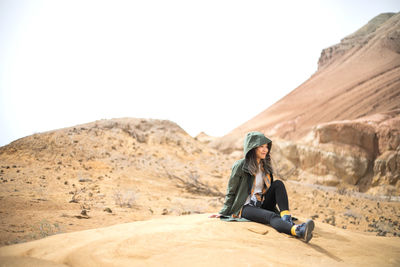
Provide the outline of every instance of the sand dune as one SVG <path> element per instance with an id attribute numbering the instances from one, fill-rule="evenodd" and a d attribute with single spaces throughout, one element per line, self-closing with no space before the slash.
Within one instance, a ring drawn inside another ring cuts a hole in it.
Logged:
<path id="1" fill-rule="evenodd" d="M 232 266 L 274 266 L 279 264 L 285 266 L 400 266 L 400 240 L 396 238 L 385 238 L 345 231 L 322 223 L 317 224 L 314 237 L 310 243 L 306 244 L 295 238 L 277 232 L 271 227 L 251 222 L 239 223 L 230 223 L 208 218 L 208 214 L 195 215 L 176 217 L 171 216 L 160 219 L 116 225 L 109 227 L 58 235 L 23 244 L 9 246 L 0 248 L 0 266 L 26 266 L 27 262 L 31 266 L 171 266 L 218 266 L 222 264 Z"/>

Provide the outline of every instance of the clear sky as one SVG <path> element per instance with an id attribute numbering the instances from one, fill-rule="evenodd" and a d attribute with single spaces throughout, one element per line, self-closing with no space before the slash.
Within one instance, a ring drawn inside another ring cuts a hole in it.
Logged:
<path id="1" fill-rule="evenodd" d="M 202 0 L 197 1 L 153 0 L 136 1 L 36 0 L 29 1 L 13 0 L 0 0 L 0 146 L 22 137 L 39 132 L 72 126 L 101 119 L 124 117 L 166 119 L 174 121 L 193 136 L 202 131 L 214 136 L 222 136 L 267 108 L 308 79 L 317 69 L 317 63 L 322 49 L 338 43 L 344 37 L 352 33 L 382 12 L 400 12 L 400 1 L 379 0 L 269 1 Z"/>

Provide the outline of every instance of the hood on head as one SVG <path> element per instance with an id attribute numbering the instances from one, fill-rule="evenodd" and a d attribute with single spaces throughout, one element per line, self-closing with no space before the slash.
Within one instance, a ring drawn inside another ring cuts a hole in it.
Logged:
<path id="1" fill-rule="evenodd" d="M 256 132 L 249 132 L 246 136 L 244 142 L 244 155 L 246 158 L 247 153 L 254 148 L 258 147 L 265 144 L 268 144 L 269 151 L 268 154 L 270 152 L 272 145 L 272 141 L 266 137 L 265 136 L 263 133 L 254 131 Z"/>

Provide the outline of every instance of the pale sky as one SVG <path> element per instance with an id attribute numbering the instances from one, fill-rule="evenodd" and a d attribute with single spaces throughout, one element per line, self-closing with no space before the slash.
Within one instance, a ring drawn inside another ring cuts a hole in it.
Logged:
<path id="1" fill-rule="evenodd" d="M 337 43 L 346 36 L 354 32 L 382 12 L 400 12 L 400 0 L 374 0 L 269 1 L 169 0 L 118 1 L 54 0 L 42 1 L 0 0 L 0 146 L 22 137 L 36 133 L 104 119 L 124 117 L 167 119 L 177 123 L 193 137 L 202 131 L 214 136 L 222 136 L 261 112 L 307 80 L 316 70 L 321 50 Z"/>

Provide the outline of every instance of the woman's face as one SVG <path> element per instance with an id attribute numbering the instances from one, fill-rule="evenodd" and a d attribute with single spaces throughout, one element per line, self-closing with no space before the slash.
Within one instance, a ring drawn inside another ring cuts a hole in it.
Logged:
<path id="1" fill-rule="evenodd" d="M 256 153 L 257 160 L 264 159 L 265 159 L 265 158 L 268 153 L 269 149 L 268 150 L 268 146 L 269 145 L 266 144 L 262 145 L 256 148 L 255 155 Z"/>

